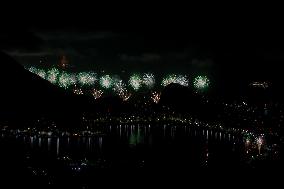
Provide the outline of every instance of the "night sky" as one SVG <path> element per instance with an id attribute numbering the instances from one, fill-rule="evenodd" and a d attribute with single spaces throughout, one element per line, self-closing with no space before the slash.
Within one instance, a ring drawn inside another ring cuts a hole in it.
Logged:
<path id="1" fill-rule="evenodd" d="M 156 24 L 141 24 L 137 21 L 133 26 L 130 21 L 126 24 L 102 25 L 90 23 L 90 19 L 84 22 L 77 22 L 70 19 L 36 23 L 24 22 L 20 24 L 16 24 L 0 33 L 0 48 L 9 54 L 22 64 L 28 66 L 32 65 L 39 67 L 48 68 L 58 63 L 60 55 L 66 55 L 75 71 L 87 70 L 103 71 L 107 73 L 144 72 L 153 72 L 157 75 L 167 73 L 187 73 L 191 75 L 202 74 L 209 75 L 213 80 L 237 82 L 241 80 L 270 80 L 277 81 L 281 72 L 281 66 L 284 60 L 284 42 L 280 29 L 273 22 L 267 24 L 260 20 L 250 20 L 244 23 L 235 21 L 227 22 L 201 22 L 194 24 L 189 20 L 168 23 L 164 20 Z"/>

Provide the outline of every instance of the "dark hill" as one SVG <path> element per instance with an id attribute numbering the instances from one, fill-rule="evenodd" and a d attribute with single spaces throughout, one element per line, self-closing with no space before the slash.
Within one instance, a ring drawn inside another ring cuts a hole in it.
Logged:
<path id="1" fill-rule="evenodd" d="M 164 89 L 161 95 L 160 101 L 159 105 L 169 107 L 173 110 L 180 113 L 189 113 L 194 116 L 197 116 L 198 118 L 214 120 L 220 112 L 220 108 L 215 104 L 211 102 L 213 101 L 205 102 L 207 97 L 205 97 L 201 94 L 197 93 L 191 88 L 182 86 L 178 84 L 170 84 Z"/>
<path id="2" fill-rule="evenodd" d="M 24 69 L 24 67 L 19 64 L 13 59 L 4 53 L 0 52 L 0 63 L 1 67 L 0 72 L 0 120 L 20 123 L 24 120 L 36 119 L 42 116 L 46 116 L 54 120 L 64 124 L 75 123 L 79 120 L 80 114 L 85 106 L 85 100 L 78 98 L 72 94 L 65 93 L 66 91 L 53 85 L 47 81 L 32 73 Z"/>
<path id="3" fill-rule="evenodd" d="M 172 108 L 177 111 L 185 112 L 189 112 L 191 109 L 195 109 L 200 103 L 200 96 L 195 93 L 191 88 L 185 87 L 178 84 L 171 84 L 167 86 L 166 86 L 161 95 L 160 104 L 163 105 L 168 106 Z"/>

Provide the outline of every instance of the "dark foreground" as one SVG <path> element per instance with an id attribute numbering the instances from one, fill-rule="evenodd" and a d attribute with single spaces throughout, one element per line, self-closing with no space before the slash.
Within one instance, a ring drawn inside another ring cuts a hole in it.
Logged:
<path id="1" fill-rule="evenodd" d="M 213 130 L 182 125 L 137 125 L 102 125 L 98 127 L 99 133 L 91 136 L 74 133 L 61 136 L 31 135 L 20 133 L 15 134 L 8 131 L 2 131 L 0 140 L 1 158 L 1 174 L 4 182 L 11 186 L 15 185 L 39 187 L 57 187 L 88 188 L 99 185 L 111 185 L 114 178 L 119 178 L 122 183 L 126 180 L 138 179 L 142 182 L 146 182 L 145 177 L 140 176 L 145 174 L 153 179 L 162 175 L 170 178 L 180 173 L 189 179 L 191 174 L 202 172 L 202 175 L 219 172 L 234 174 L 239 171 L 243 174 L 252 171 L 261 172 L 265 170 L 273 172 L 282 170 L 282 144 L 280 138 L 275 138 L 264 135 L 255 138 L 232 133 L 221 132 Z"/>

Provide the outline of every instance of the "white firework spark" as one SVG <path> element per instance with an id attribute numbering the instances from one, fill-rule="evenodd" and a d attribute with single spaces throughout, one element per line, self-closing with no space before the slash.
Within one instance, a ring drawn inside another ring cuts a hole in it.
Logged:
<path id="1" fill-rule="evenodd" d="M 198 76 L 194 79 L 194 83 L 193 83 L 195 88 L 199 90 L 202 90 L 208 88 L 208 87 L 210 83 L 209 79 L 205 76 Z"/>
<path id="2" fill-rule="evenodd" d="M 77 75 L 78 83 L 81 85 L 86 85 L 90 86 L 94 84 L 96 82 L 97 78 L 95 73 L 91 72 L 81 72 Z"/>
<path id="3" fill-rule="evenodd" d="M 38 69 L 34 67 L 31 67 L 27 69 L 29 70 L 29 71 L 39 76 L 44 79 L 46 78 L 46 74 L 45 70 L 41 69 Z"/>
<path id="4" fill-rule="evenodd" d="M 105 75 L 101 77 L 100 80 L 100 85 L 104 88 L 109 89 L 112 85 L 113 82 L 111 77 L 109 75 Z"/>
<path id="5" fill-rule="evenodd" d="M 60 73 L 58 69 L 54 68 L 53 68 L 47 71 L 47 80 L 52 83 L 55 84 L 57 82 L 58 76 Z"/>
<path id="6" fill-rule="evenodd" d="M 94 88 L 92 94 L 95 99 L 101 98 L 102 94 L 103 96 L 103 91 L 95 89 Z"/>
<path id="7" fill-rule="evenodd" d="M 76 88 L 73 90 L 74 94 L 79 95 L 83 95 L 84 94 L 81 88 Z"/>
<path id="8" fill-rule="evenodd" d="M 178 75 L 172 74 L 170 75 L 166 76 L 168 77 L 163 78 L 161 85 L 164 86 L 166 86 L 172 83 L 176 83 L 179 84 L 183 86 L 188 86 L 189 82 L 187 78 L 187 76 L 183 75 Z"/>
<path id="9" fill-rule="evenodd" d="M 137 74 L 133 74 L 130 78 L 129 80 L 129 84 L 135 91 L 139 90 L 140 86 L 141 88 L 142 81 L 141 77 Z"/>
<path id="10" fill-rule="evenodd" d="M 124 101 L 126 101 L 131 97 L 131 93 L 129 93 L 126 87 L 126 85 L 122 80 L 118 79 L 113 79 L 113 91 L 117 93 L 120 98 Z"/>
<path id="11" fill-rule="evenodd" d="M 155 84 L 155 79 L 154 75 L 150 73 L 146 73 L 145 75 L 144 73 L 142 80 L 144 85 L 148 88 L 153 88 L 153 87 Z"/>
<path id="12" fill-rule="evenodd" d="M 157 91 L 153 92 L 151 95 L 151 100 L 152 98 L 153 102 L 157 104 L 159 102 L 161 95 L 161 93 L 159 92 L 155 92 Z"/>
<path id="13" fill-rule="evenodd" d="M 175 82 L 183 86 L 188 86 L 189 84 L 189 80 L 188 82 L 187 76 L 182 75 L 178 75 L 176 78 Z"/>
<path id="14" fill-rule="evenodd" d="M 67 72 L 63 72 L 59 75 L 58 82 L 59 86 L 65 88 L 67 88 L 71 86 L 71 85 L 75 85 L 77 80 L 76 79 L 76 75 L 72 74 L 68 74 Z"/>

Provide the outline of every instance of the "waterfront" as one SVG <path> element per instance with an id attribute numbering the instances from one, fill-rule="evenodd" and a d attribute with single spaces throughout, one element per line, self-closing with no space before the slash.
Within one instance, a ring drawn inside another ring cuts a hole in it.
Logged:
<path id="1" fill-rule="evenodd" d="M 16 171 L 21 170 L 27 173 L 23 176 L 39 179 L 43 184 L 56 185 L 72 178 L 71 184 L 91 184 L 97 180 L 91 176 L 99 174 L 103 170 L 119 170 L 119 171 L 136 169 L 145 170 L 166 170 L 170 169 L 187 170 L 195 170 L 200 169 L 209 170 L 240 170 L 269 168 L 273 169 L 277 169 L 281 168 L 281 143 L 280 138 L 274 136 L 272 141 L 269 136 L 262 134 L 254 139 L 243 134 L 223 132 L 213 129 L 209 129 L 180 124 L 174 125 L 166 124 L 162 125 L 156 125 L 122 124 L 120 125 L 97 125 L 97 134 L 89 135 L 81 135 L 76 133 L 59 136 L 53 135 L 34 135 L 4 131 L 2 130 L 0 142 L 3 155 L 1 156 L 2 167 L 6 167 L 1 171 Z"/>

